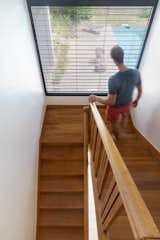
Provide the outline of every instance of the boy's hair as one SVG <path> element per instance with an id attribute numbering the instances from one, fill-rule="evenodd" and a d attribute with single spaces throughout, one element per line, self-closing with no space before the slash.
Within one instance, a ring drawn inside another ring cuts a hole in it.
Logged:
<path id="1" fill-rule="evenodd" d="M 124 56 L 124 52 L 122 48 L 118 45 L 115 45 L 111 50 L 110 52 L 112 59 L 116 62 L 120 64 L 121 63 L 123 63 Z"/>

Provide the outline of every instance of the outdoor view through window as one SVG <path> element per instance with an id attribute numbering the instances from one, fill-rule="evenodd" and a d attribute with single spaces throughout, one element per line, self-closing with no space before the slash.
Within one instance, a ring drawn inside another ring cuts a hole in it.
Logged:
<path id="1" fill-rule="evenodd" d="M 34 7 L 32 9 L 33 18 L 41 61 L 47 93 L 62 94 L 76 93 L 77 95 L 81 93 L 102 93 L 107 92 L 107 82 L 110 76 L 115 73 L 117 69 L 110 57 L 110 49 L 116 44 L 120 45 L 125 50 L 125 62 L 128 67 L 135 68 L 139 59 L 148 25 L 148 21 L 152 11 L 152 7 L 82 7 L 71 7 L 67 6 L 63 7 Z"/>

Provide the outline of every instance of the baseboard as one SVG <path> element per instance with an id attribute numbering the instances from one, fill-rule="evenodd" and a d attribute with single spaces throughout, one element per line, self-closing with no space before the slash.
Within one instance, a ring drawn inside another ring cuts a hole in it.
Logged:
<path id="1" fill-rule="evenodd" d="M 137 136 L 141 138 L 142 142 L 144 142 L 145 145 L 146 143 L 153 157 L 154 158 L 160 161 L 160 151 L 159 150 L 155 148 L 155 146 L 150 143 L 148 139 L 146 139 L 146 138 L 142 133 L 138 131 L 134 125 L 133 126 L 134 128 L 137 135 L 139 135 Z"/>

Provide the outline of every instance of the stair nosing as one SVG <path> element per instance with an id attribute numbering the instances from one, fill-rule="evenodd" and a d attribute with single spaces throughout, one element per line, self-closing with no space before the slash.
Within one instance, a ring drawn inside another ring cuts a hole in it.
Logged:
<path id="1" fill-rule="evenodd" d="M 42 146 L 84 146 L 84 143 L 82 142 L 77 142 L 69 143 L 65 142 L 67 143 L 61 142 L 56 142 L 58 143 L 52 142 L 46 142 L 43 140 L 41 140 L 40 143 Z"/>
<path id="2" fill-rule="evenodd" d="M 46 225 L 48 224 L 44 225 L 46 224 L 43 225 L 39 224 L 38 227 L 82 227 L 85 225 L 83 224 L 79 225 L 81 224 L 77 225 L 79 224 L 75 225 L 71 224 L 73 225 L 66 225 L 68 224 L 64 225 L 66 224 L 58 225 L 59 224 L 53 225 Z"/>
<path id="3" fill-rule="evenodd" d="M 84 176 L 84 173 L 64 173 L 66 174 L 62 173 L 58 173 L 54 174 L 56 173 L 52 174 L 44 174 L 40 173 L 40 177 L 54 176 Z"/>
<path id="4" fill-rule="evenodd" d="M 72 210 L 84 210 L 84 207 L 72 207 L 74 206 L 70 207 L 40 207 L 40 205 L 38 209 L 43 210 L 49 210 L 47 211 L 52 210 L 69 210 L 67 209 Z"/>
<path id="5" fill-rule="evenodd" d="M 80 193 L 84 192 L 84 189 L 80 190 L 71 190 L 73 191 L 69 190 L 65 190 L 67 191 L 61 190 L 63 191 L 57 190 L 40 190 L 39 193 Z"/>
<path id="6" fill-rule="evenodd" d="M 59 225 L 61 226 L 57 225 L 38 225 L 38 228 L 58 228 L 56 227 L 63 228 L 74 228 L 72 227 L 77 228 L 84 228 L 84 224 L 82 225 Z"/>

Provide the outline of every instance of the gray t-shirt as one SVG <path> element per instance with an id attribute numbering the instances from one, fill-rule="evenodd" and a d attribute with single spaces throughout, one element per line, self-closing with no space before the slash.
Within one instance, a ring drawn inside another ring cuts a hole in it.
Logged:
<path id="1" fill-rule="evenodd" d="M 117 98 L 114 107 L 119 107 L 127 105 L 131 103 L 132 102 L 132 98 L 133 92 L 135 87 L 140 85 L 141 83 L 141 79 L 139 71 L 136 69 L 127 69 L 127 70 L 123 72 L 119 72 L 114 75 L 110 77 L 108 86 L 109 88 L 109 94 L 117 94 Z"/>

